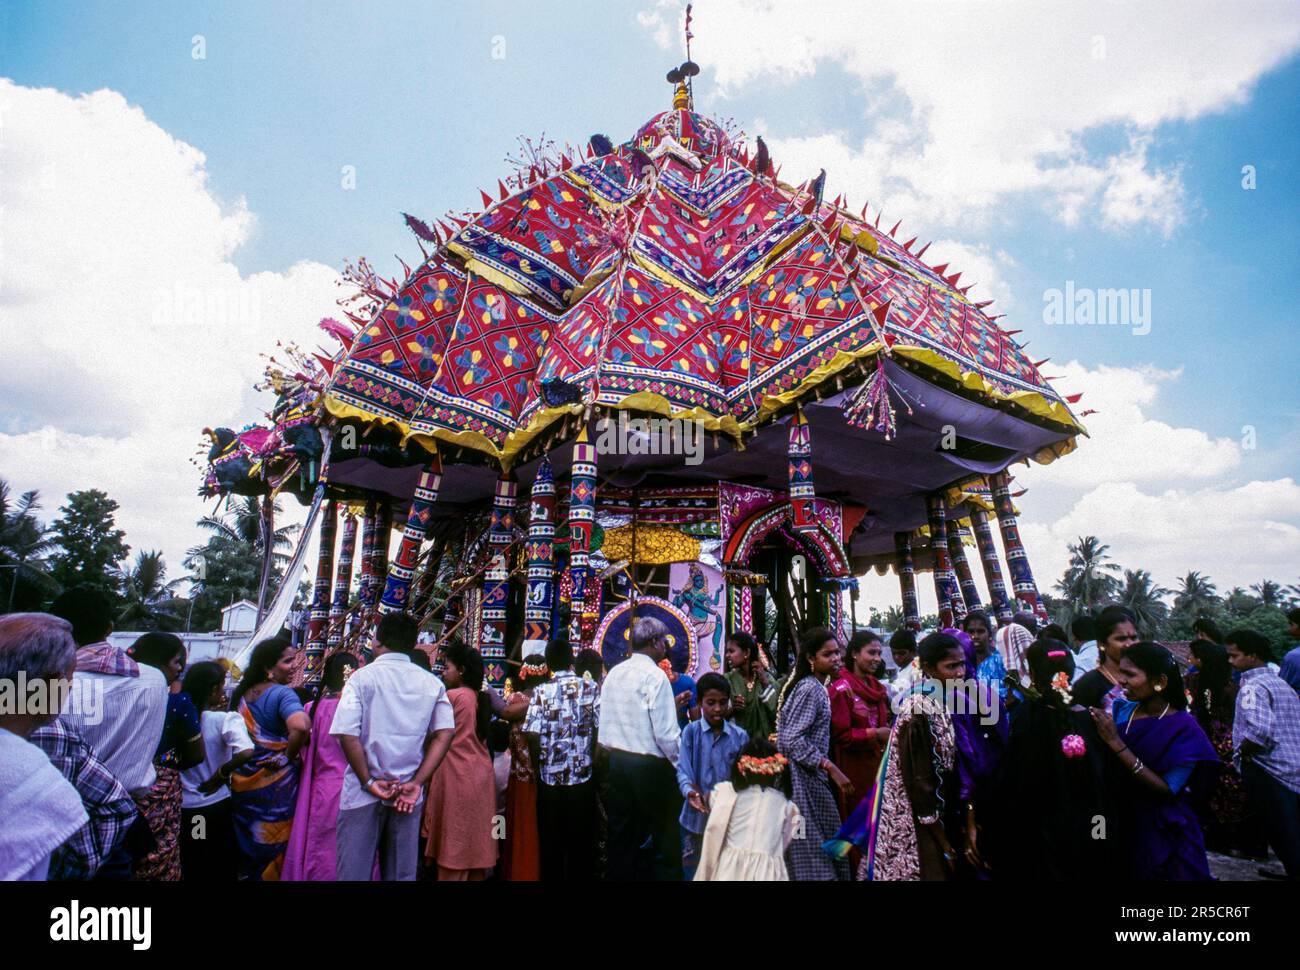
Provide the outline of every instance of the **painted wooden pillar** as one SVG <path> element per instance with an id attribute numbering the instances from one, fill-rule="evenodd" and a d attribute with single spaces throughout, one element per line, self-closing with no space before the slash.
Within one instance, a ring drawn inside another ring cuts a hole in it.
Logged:
<path id="1" fill-rule="evenodd" d="M 895 567 L 899 578 L 905 624 L 909 629 L 919 630 L 920 626 L 918 601 L 911 541 L 911 534 L 907 532 L 896 532 L 894 537 L 896 553 Z"/>
<path id="2" fill-rule="evenodd" d="M 517 483 L 503 475 L 496 483 L 488 540 L 490 559 L 483 579 L 481 600 L 478 649 L 483 659 L 486 683 L 499 690 L 506 681 L 505 645 L 510 568 L 509 549 L 514 526 Z"/>
<path id="3" fill-rule="evenodd" d="M 426 535 L 441 482 L 441 459 L 435 454 L 422 470 L 410 505 L 397 556 L 389 566 L 384 591 L 378 608 L 381 614 L 404 611 L 407 607 L 411 583 L 422 543 Z"/>
<path id="4" fill-rule="evenodd" d="M 332 499 L 325 502 L 319 533 L 320 542 L 316 575 L 306 637 L 303 676 L 304 685 L 313 685 L 319 682 L 330 609 L 330 599 L 334 568 L 334 550 L 336 538 L 338 511 L 338 502 Z"/>
<path id="5" fill-rule="evenodd" d="M 997 622 L 1001 625 L 1010 621 L 1014 612 L 1007 591 L 1002 569 L 987 513 L 982 508 L 973 508 L 971 512 L 972 524 L 991 600 L 990 608 L 996 615 Z"/>
<path id="6" fill-rule="evenodd" d="M 941 621 L 943 612 L 949 610 L 954 625 L 959 624 L 966 611 L 951 566 L 947 538 L 945 504 L 942 495 L 928 495 L 926 499 L 927 514 L 930 532 L 930 549 L 932 560 L 932 570 Z"/>
<path id="7" fill-rule="evenodd" d="M 963 541 L 962 530 L 955 520 L 947 525 L 947 538 L 951 563 L 967 612 L 980 609 L 982 605 L 977 586 L 966 553 Z"/>
<path id="8" fill-rule="evenodd" d="M 588 587 L 591 581 L 589 560 L 591 535 L 595 516 L 595 492 L 597 467 L 595 446 L 589 443 L 588 432 L 584 426 L 573 448 L 568 516 L 569 536 L 570 611 L 569 626 L 569 640 L 575 654 L 586 646 L 591 632 L 585 619 L 589 595 Z"/>
<path id="9" fill-rule="evenodd" d="M 551 635 L 551 624 L 555 586 L 554 541 L 556 522 L 556 488 L 549 458 L 543 458 L 538 467 L 531 492 L 526 553 L 527 563 L 527 589 L 525 612 L 524 652 L 542 652 Z"/>
<path id="10" fill-rule="evenodd" d="M 1018 522 L 1010 494 L 1010 477 L 1004 470 L 989 477 L 1015 599 L 1027 611 L 1045 620 L 1046 615 L 1018 529 Z"/>

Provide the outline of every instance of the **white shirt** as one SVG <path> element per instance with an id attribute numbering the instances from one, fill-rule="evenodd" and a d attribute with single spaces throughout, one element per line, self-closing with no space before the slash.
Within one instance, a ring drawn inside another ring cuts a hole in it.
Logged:
<path id="1" fill-rule="evenodd" d="M 78 671 L 74 676 L 71 693 L 63 714 L 79 731 L 98 757 L 129 793 L 135 794 L 147 791 L 155 781 L 154 758 L 163 733 L 168 693 L 167 681 L 160 670 L 147 664 L 138 664 L 138 677 L 120 676 Z"/>
<path id="2" fill-rule="evenodd" d="M 0 836 L 0 881 L 37 881 L 46 879 L 52 852 L 80 830 L 89 820 L 79 793 L 52 764 L 42 749 L 8 730 L 0 728 Z"/>
<path id="3" fill-rule="evenodd" d="M 406 782 L 414 776 L 423 758 L 426 739 L 430 733 L 455 727 L 454 712 L 441 679 L 417 667 L 406 654 L 388 651 L 354 672 L 345 684 L 330 727 L 330 735 L 352 735 L 360 739 L 371 777 Z M 361 782 L 349 764 L 344 778 L 339 810 L 365 807 L 379 800 L 361 788 Z"/>
<path id="4" fill-rule="evenodd" d="M 204 761 L 199 765 L 182 771 L 180 776 L 183 795 L 183 808 L 196 809 L 216 804 L 230 796 L 229 788 L 224 784 L 211 794 L 200 794 L 198 788 L 239 752 L 252 750 L 254 746 L 242 716 L 238 712 L 204 711 L 201 715 L 201 734 L 204 751 Z"/>
<path id="5" fill-rule="evenodd" d="M 675 767 L 678 761 L 680 733 L 671 685 L 666 674 L 646 654 L 633 652 L 628 659 L 616 665 L 602 683 L 599 740 L 602 746 L 618 751 L 666 758 Z"/>
<path id="6" fill-rule="evenodd" d="M 1086 673 L 1096 668 L 1098 660 L 1099 651 L 1096 639 L 1085 642 L 1074 654 L 1075 671 L 1072 683 L 1076 683 Z"/>

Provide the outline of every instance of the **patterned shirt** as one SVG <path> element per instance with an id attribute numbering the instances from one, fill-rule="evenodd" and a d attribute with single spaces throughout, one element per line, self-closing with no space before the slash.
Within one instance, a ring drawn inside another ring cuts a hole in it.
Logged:
<path id="1" fill-rule="evenodd" d="M 28 739 L 44 751 L 50 761 L 74 787 L 81 798 L 90 821 L 54 852 L 51 858 L 48 879 L 53 880 L 89 880 L 125 834 L 137 815 L 136 804 L 129 794 L 98 758 L 74 726 L 61 716 L 50 724 L 34 731 Z"/>
<path id="2" fill-rule="evenodd" d="M 1289 684 L 1265 666 L 1242 672 L 1236 703 L 1233 731 L 1234 762 L 1240 771 L 1242 764 L 1242 745 L 1244 741 L 1251 741 L 1263 748 L 1249 759 L 1293 792 L 1300 792 L 1300 697 Z"/>
<path id="3" fill-rule="evenodd" d="M 600 712 L 600 687 L 595 681 L 577 677 L 573 671 L 558 671 L 551 681 L 537 686 L 533 691 L 522 730 L 540 737 L 539 777 L 543 785 L 568 786 L 584 783 L 592 777 L 594 746 Z"/>

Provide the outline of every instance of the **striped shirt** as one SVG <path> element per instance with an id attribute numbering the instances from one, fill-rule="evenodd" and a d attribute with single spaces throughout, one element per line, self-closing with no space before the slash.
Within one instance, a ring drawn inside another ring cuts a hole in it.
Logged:
<path id="1" fill-rule="evenodd" d="M 161 671 L 147 664 L 140 664 L 135 676 L 78 669 L 74 676 L 71 693 L 63 715 L 70 726 L 76 729 L 107 768 L 133 796 L 151 789 L 156 777 L 153 760 L 163 733 L 168 694 L 167 683 Z M 104 651 L 105 643 L 84 647 L 80 652 Z"/>
<path id="2" fill-rule="evenodd" d="M 618 664 L 608 673 L 601 688 L 601 705 L 599 731 L 601 745 L 612 750 L 665 758 L 675 767 L 678 763 L 680 734 L 672 686 L 666 674 L 646 654 L 634 652 L 629 658 Z"/>

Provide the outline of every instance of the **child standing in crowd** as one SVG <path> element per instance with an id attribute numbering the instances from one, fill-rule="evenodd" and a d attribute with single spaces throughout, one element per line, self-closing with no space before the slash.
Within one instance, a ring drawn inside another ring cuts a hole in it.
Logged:
<path id="1" fill-rule="evenodd" d="M 728 680 L 720 674 L 709 672 L 701 677 L 697 686 L 703 719 L 688 724 L 682 733 L 677 773 L 678 784 L 685 801 L 681 811 L 683 869 L 687 879 L 691 878 L 698 863 L 701 840 L 710 808 L 710 793 L 716 784 L 728 778 L 735 758 L 748 740 L 747 732 L 727 719 L 731 690 Z"/>
<path id="2" fill-rule="evenodd" d="M 751 738 L 741 750 L 732 766 L 729 780 L 720 782 L 713 788 L 695 881 L 789 881 L 784 855 L 802 822 L 792 796 L 788 762 L 767 739 Z"/>
<path id="3" fill-rule="evenodd" d="M 225 669 L 215 662 L 201 662 L 193 665 L 185 674 L 181 691 L 203 707 L 200 720 L 203 760 L 199 765 L 182 770 L 180 777 L 182 792 L 181 853 L 182 878 L 186 881 L 233 882 L 236 878 L 237 847 L 234 832 L 228 783 L 235 770 L 253 756 L 254 746 L 241 715 L 226 709 Z"/>
<path id="4" fill-rule="evenodd" d="M 759 645 L 753 636 L 745 631 L 735 631 L 727 638 L 725 650 L 727 669 L 726 677 L 731 687 L 731 717 L 751 737 L 769 738 L 775 730 L 775 710 L 778 690 L 772 674 L 763 667 Z"/>

